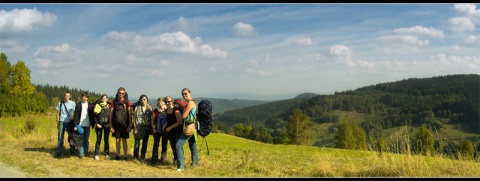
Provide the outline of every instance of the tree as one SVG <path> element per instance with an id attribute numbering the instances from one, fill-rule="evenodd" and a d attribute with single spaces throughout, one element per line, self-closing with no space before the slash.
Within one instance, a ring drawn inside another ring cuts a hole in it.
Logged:
<path id="1" fill-rule="evenodd" d="M 311 122 L 309 117 L 303 113 L 300 109 L 296 108 L 295 108 L 293 112 L 293 114 L 290 118 L 286 126 L 287 132 L 287 134 L 289 138 L 289 142 L 290 144 L 301 145 L 309 145 L 309 142 L 313 137 L 311 130 L 312 126 L 313 126 L 313 122 Z"/>
<path id="2" fill-rule="evenodd" d="M 458 148 L 459 152 L 463 158 L 468 160 L 469 159 L 473 159 L 474 157 L 474 148 L 472 142 L 469 140 L 462 140 Z"/>
<path id="3" fill-rule="evenodd" d="M 16 95 L 23 97 L 27 95 L 32 95 L 35 91 L 35 87 L 31 84 L 30 77 L 30 71 L 23 61 L 19 61 L 13 66 L 12 67 L 12 82 L 13 88 L 12 86 L 11 94 Z"/>
<path id="4" fill-rule="evenodd" d="M 420 153 L 423 155 L 434 155 L 434 140 L 432 136 L 432 132 L 428 129 L 427 128 L 425 124 L 423 124 L 419 129 L 416 134 L 416 136 L 413 141 L 413 145 L 414 150 L 416 153 Z"/>
<path id="5" fill-rule="evenodd" d="M 3 53 L 1 53 L 0 56 L 0 94 L 6 94 L 10 92 L 11 82 L 11 67 L 10 63 L 7 59 L 6 55 Z"/>
<path id="6" fill-rule="evenodd" d="M 334 142 L 335 148 L 350 149 L 354 149 L 355 141 L 356 140 L 354 136 L 353 135 L 353 130 L 352 126 L 348 120 L 344 120 L 340 122 L 337 127 L 338 130 L 334 136 Z"/>

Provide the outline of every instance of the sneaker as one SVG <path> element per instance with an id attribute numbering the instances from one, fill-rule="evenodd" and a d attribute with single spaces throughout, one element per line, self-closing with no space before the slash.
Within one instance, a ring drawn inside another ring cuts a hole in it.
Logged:
<path id="1" fill-rule="evenodd" d="M 55 154 L 54 158 L 61 158 L 62 154 L 56 153 L 58 154 Z"/>
<path id="2" fill-rule="evenodd" d="M 183 172 L 184 170 L 185 169 L 180 169 L 180 168 L 175 171 L 177 172 Z"/>
<path id="3" fill-rule="evenodd" d="M 95 160 L 99 160 L 99 156 L 97 154 L 94 158 Z"/>
<path id="4" fill-rule="evenodd" d="M 113 159 L 116 160 L 120 160 L 120 157 L 118 155 Z"/>
<path id="5" fill-rule="evenodd" d="M 105 158 L 109 160 L 110 159 L 112 158 L 108 155 L 105 155 Z"/>
<path id="6" fill-rule="evenodd" d="M 86 156 L 83 155 L 78 155 L 79 158 L 82 159 Z"/>

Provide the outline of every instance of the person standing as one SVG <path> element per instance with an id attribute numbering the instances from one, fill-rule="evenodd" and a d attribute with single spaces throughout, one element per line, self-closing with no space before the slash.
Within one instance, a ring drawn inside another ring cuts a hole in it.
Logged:
<path id="1" fill-rule="evenodd" d="M 149 104 L 148 99 L 148 97 L 144 94 L 142 94 L 139 99 L 140 104 L 139 104 L 135 107 L 134 114 L 134 120 L 133 124 L 134 130 L 134 136 L 135 140 L 134 145 L 134 159 L 137 160 L 144 161 L 145 159 L 146 151 L 148 146 L 148 142 L 150 134 L 148 133 L 147 132 L 147 125 L 150 126 L 149 122 L 150 123 L 153 116 L 153 107 Z M 142 147 L 140 151 L 140 155 L 139 157 L 140 142 L 142 142 Z"/>
<path id="2" fill-rule="evenodd" d="M 159 124 L 155 124 L 159 121 L 163 121 L 158 118 L 164 117 L 162 118 L 165 118 L 165 112 L 166 106 L 164 101 L 162 97 L 157 98 L 157 108 L 153 111 L 154 115 L 154 117 L 151 122 L 153 133 L 154 142 L 153 145 L 151 163 L 155 165 L 158 161 L 158 150 L 161 139 L 161 156 L 160 163 L 164 164 L 165 162 L 166 164 L 167 148 L 168 140 L 167 135 L 165 131 L 166 125 Z M 157 125 L 162 125 L 162 127 L 158 128 Z"/>
<path id="3" fill-rule="evenodd" d="M 175 107 L 171 97 L 166 95 L 165 99 L 165 103 L 167 107 L 165 111 L 167 124 L 166 125 L 165 132 L 167 133 L 170 144 L 173 154 L 173 162 L 176 166 L 178 163 L 178 157 L 175 145 L 177 141 L 182 133 L 182 121 L 181 112 L 184 110 L 180 110 Z"/>
<path id="4" fill-rule="evenodd" d="M 65 132 L 67 132 L 69 136 L 72 132 L 72 130 L 70 129 L 66 129 L 68 128 L 70 123 L 73 119 L 73 112 L 75 108 L 75 103 L 72 101 L 70 101 L 70 93 L 68 90 L 64 92 L 64 100 L 60 101 L 57 105 L 56 108 L 57 112 L 56 116 L 56 120 L 58 131 L 58 135 L 57 148 L 56 153 L 54 157 L 56 158 L 60 158 L 62 156 L 64 144 L 64 140 Z M 69 141 L 70 147 L 70 154 L 73 155 L 75 154 L 75 147 L 70 144 L 70 142 Z"/>
<path id="5" fill-rule="evenodd" d="M 110 107 L 110 114 L 109 118 L 110 122 L 109 126 L 113 136 L 116 140 L 116 147 L 117 155 L 114 160 L 120 160 L 120 153 L 121 141 L 123 145 L 123 159 L 127 161 L 127 157 L 128 149 L 127 140 L 129 137 L 129 133 L 131 130 L 131 109 L 132 103 L 128 99 L 127 94 L 124 87 L 118 88 L 115 100 L 111 102 Z"/>
<path id="6" fill-rule="evenodd" d="M 112 159 L 109 155 L 109 141 L 110 129 L 109 122 L 110 105 L 108 102 L 108 98 L 107 94 L 102 94 L 100 98 L 100 102 L 94 106 L 95 122 L 96 139 L 95 150 L 95 155 L 94 159 L 99 160 L 100 145 L 101 145 L 102 138 L 102 134 L 103 134 L 104 146 L 104 154 L 106 159 Z"/>
<path id="7" fill-rule="evenodd" d="M 82 135 L 82 142 L 83 144 L 79 146 L 79 155 L 78 153 L 79 158 L 87 157 L 89 156 L 88 152 L 89 142 L 90 129 L 89 128 L 91 125 L 91 121 L 93 122 L 94 120 L 93 115 L 93 105 L 91 102 L 87 102 L 89 97 L 88 92 L 84 92 L 81 96 L 82 100 L 77 103 L 75 107 L 74 121 L 74 125 L 80 125 L 83 129 L 84 131 Z M 76 126 L 75 126 L 74 129 L 76 132 L 77 128 Z"/>
<path id="8" fill-rule="evenodd" d="M 176 144 L 176 150 L 178 158 L 177 168 L 176 172 L 183 172 L 185 167 L 184 164 L 184 156 L 183 145 L 188 141 L 191 154 L 192 166 L 197 168 L 198 164 L 198 152 L 196 144 L 196 141 L 197 133 L 195 128 L 194 134 L 190 136 L 186 136 L 185 134 L 181 134 Z M 191 91 L 187 88 L 183 88 L 181 93 L 183 97 L 188 103 L 185 109 L 182 114 L 182 119 L 184 124 L 195 124 L 196 106 L 196 104 L 194 100 L 191 95 Z"/>

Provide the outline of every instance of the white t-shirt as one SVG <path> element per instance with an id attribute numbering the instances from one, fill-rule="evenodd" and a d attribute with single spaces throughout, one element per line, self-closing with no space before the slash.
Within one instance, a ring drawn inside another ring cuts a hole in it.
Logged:
<path id="1" fill-rule="evenodd" d="M 90 125 L 90 123 L 88 115 L 88 102 L 83 103 L 83 102 L 81 103 L 82 111 L 81 109 L 80 123 L 79 125 L 83 127 L 89 127 Z"/>

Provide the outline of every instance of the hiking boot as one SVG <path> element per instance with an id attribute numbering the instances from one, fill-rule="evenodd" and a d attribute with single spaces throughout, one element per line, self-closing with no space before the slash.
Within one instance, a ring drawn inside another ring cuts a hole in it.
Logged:
<path id="1" fill-rule="evenodd" d="M 94 159 L 97 160 L 99 160 L 99 156 L 97 155 L 95 155 Z"/>
<path id="2" fill-rule="evenodd" d="M 55 154 L 54 158 L 61 158 L 62 156 L 63 155 L 58 153 L 56 154 Z"/>
<path id="3" fill-rule="evenodd" d="M 114 159 L 115 160 L 120 160 L 121 157 L 117 155 Z"/>
<path id="4" fill-rule="evenodd" d="M 127 157 L 124 157 L 124 160 L 127 160 Z"/>
<path id="5" fill-rule="evenodd" d="M 79 158 L 82 159 L 86 156 L 83 155 L 78 155 Z"/>

